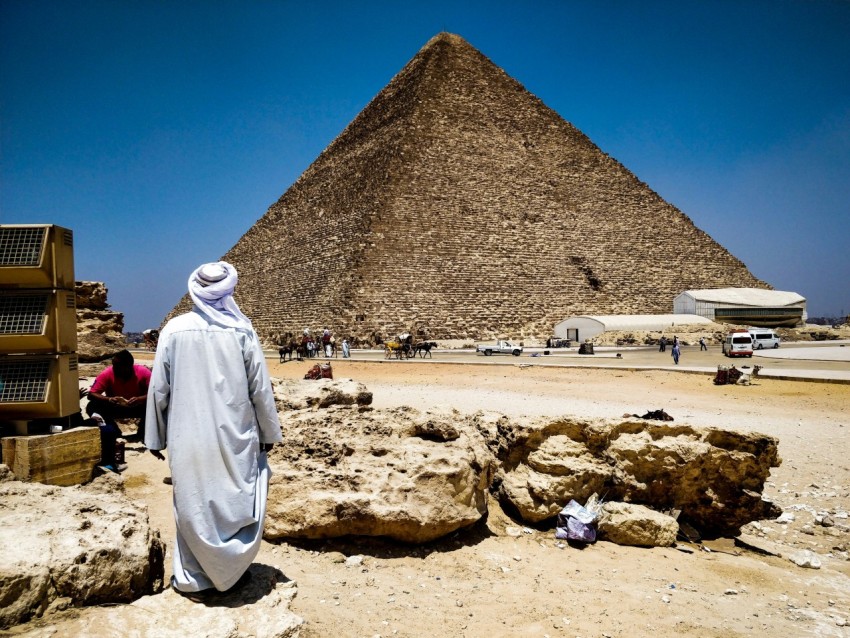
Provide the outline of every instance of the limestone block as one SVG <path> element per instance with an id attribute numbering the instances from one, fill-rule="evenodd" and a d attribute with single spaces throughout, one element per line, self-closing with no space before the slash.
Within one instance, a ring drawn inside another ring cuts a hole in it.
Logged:
<path id="1" fill-rule="evenodd" d="M 105 480 L 92 490 L 86 486 L 62 487 L 8 480 L 0 482 L 0 627 L 10 627 L 42 614 L 57 600 L 65 599 L 68 605 L 79 606 L 128 601 L 162 590 L 165 548 L 157 531 L 150 529 L 147 513 L 143 507 L 127 501 L 118 485 Z"/>
<path id="2" fill-rule="evenodd" d="M 678 522 L 672 517 L 643 506 L 635 504 L 615 502 L 606 502 L 602 508 L 598 523 L 599 538 L 621 545 L 650 547 L 655 546 L 661 547 L 674 545 L 677 538 L 679 526 Z"/>
<path id="3" fill-rule="evenodd" d="M 80 427 L 53 434 L 7 437 L 2 439 L 2 462 L 9 467 L 16 478 L 22 481 L 33 481 L 47 484 L 66 486 L 85 483 L 92 479 L 95 468 L 101 459 L 101 446 L 99 429 L 95 427 Z"/>
<path id="4" fill-rule="evenodd" d="M 494 459 L 480 434 L 457 414 L 421 413 L 411 408 L 363 412 L 355 408 L 334 407 L 319 413 L 310 411 L 281 412 L 284 440 L 269 456 L 273 476 L 269 491 L 265 536 L 269 540 L 279 538 L 329 538 L 350 535 L 383 536 L 406 542 L 427 542 L 477 522 L 487 512 L 487 493 L 495 472 Z"/>
<path id="5" fill-rule="evenodd" d="M 108 308 L 107 297 L 108 292 L 106 287 L 103 282 L 87 281 L 75 281 L 76 309 L 105 310 Z"/>
<path id="6" fill-rule="evenodd" d="M 296 410 L 314 407 L 319 408 L 325 408 L 335 405 L 348 405 L 367 406 L 372 403 L 372 393 L 368 391 L 365 385 L 350 379 L 321 379 L 313 380 L 272 378 L 272 382 L 276 405 L 278 410 Z"/>
<path id="7" fill-rule="evenodd" d="M 202 636 L 206 638 L 231 638 L 245 636 L 256 638 L 298 638 L 304 620 L 289 610 L 291 602 L 297 593 L 297 585 L 278 570 L 270 566 L 254 564 L 249 570 L 252 575 L 250 583 L 239 591 L 219 598 L 209 604 L 199 604 L 186 599 L 169 588 L 158 594 L 145 596 L 129 604 L 85 609 L 70 617 L 44 622 L 44 627 L 30 631 L 16 629 L 15 635 L 25 638 L 43 638 L 49 636 L 73 636 L 77 638 L 124 638 L 129 635 L 140 638 L 185 638 L 191 636 Z"/>
<path id="8" fill-rule="evenodd" d="M 761 494 L 771 468 L 779 466 L 778 439 L 763 434 L 637 421 L 563 419 L 519 419 L 481 422 L 482 431 L 502 462 L 498 495 L 526 521 L 537 522 L 553 518 L 570 499 L 583 503 L 595 492 L 608 501 L 620 501 L 642 504 L 660 512 L 676 508 L 695 527 L 706 534 L 735 535 L 743 524 L 772 515 L 771 505 L 762 499 Z"/>

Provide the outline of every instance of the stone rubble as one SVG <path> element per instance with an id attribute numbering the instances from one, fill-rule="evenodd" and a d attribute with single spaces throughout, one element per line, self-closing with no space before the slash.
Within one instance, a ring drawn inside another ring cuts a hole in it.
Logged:
<path id="1" fill-rule="evenodd" d="M 287 441 L 270 454 L 275 476 L 270 492 L 267 538 L 326 538 L 337 535 L 382 535 L 416 544 L 472 525 L 486 514 L 491 491 L 515 507 L 520 522 L 540 523 L 539 513 L 562 505 L 573 493 L 567 478 L 574 472 L 605 475 L 593 488 L 607 488 L 610 512 L 639 511 L 638 521 L 657 516 L 668 524 L 644 535 L 643 521 L 629 544 L 644 545 L 673 534 L 672 518 L 649 510 L 679 509 L 691 522 L 716 520 L 693 504 L 696 494 L 712 494 L 714 508 L 721 508 L 755 540 L 775 539 L 788 548 L 789 535 L 779 539 L 777 529 L 799 531 L 803 524 L 810 526 L 819 546 L 802 547 L 798 539 L 784 555 L 805 567 L 818 568 L 827 559 L 847 560 L 847 511 L 829 504 L 848 495 L 842 485 L 812 486 L 807 494 L 780 492 L 790 513 L 779 526 L 758 519 L 768 510 L 759 498 L 768 472 L 779 462 L 773 437 L 630 420 L 517 419 L 498 414 L 418 411 L 411 408 L 376 410 L 368 408 L 366 388 L 347 379 L 274 384 Z M 256 564 L 251 568 L 261 592 L 246 593 L 244 614 L 211 610 L 200 618 L 206 636 L 297 636 L 302 621 L 285 610 L 297 587 L 271 568 Z M 187 602 L 170 591 L 145 597 L 145 588 L 136 586 L 129 597 L 114 594 L 116 601 L 139 599 L 131 604 L 81 613 L 72 635 L 94 635 L 94 627 L 141 625 L 140 636 L 177 635 L 188 630 L 179 617 L 172 626 L 157 628 L 135 618 L 139 609 L 154 617 L 158 608 Z M 326 557 L 374 587 L 375 577 L 359 574 L 381 566 L 365 565 L 362 553 Z M 62 609 L 88 603 L 58 596 L 6 623 L 15 624 L 30 616 L 46 613 L 59 617 Z M 120 477 L 111 474 L 83 489 L 89 498 L 119 499 Z M 506 554 L 488 568 L 504 574 L 526 571 L 530 566 L 520 553 Z M 286 619 L 281 626 L 259 626 L 251 616 L 257 604 L 272 607 Z M 57 524 L 58 529 L 78 530 L 72 539 L 89 538 L 91 524 Z M 508 535 L 537 537 L 539 532 L 516 521 Z M 336 585 L 327 595 L 331 604 L 340 605 L 344 598 Z M 336 396 L 334 404 L 324 408 L 316 396 Z M 121 523 L 110 528 L 131 529 L 130 539 L 146 535 Z M 716 467 L 735 465 L 735 472 L 722 477 Z M 623 533 L 600 523 L 601 536 Z M 659 481 L 677 488 L 654 491 L 650 486 Z M 545 547 L 568 549 L 566 544 L 546 540 Z M 138 521 L 141 515 L 127 511 L 119 516 Z M 672 604 L 675 585 L 662 594 Z M 281 544 L 273 553 L 293 551 Z M 673 499 L 661 500 L 661 493 L 672 493 Z M 54 493 L 38 502 L 56 500 Z M 534 506 L 523 510 L 524 498 Z M 161 580 L 150 592 L 162 590 Z M 294 486 L 306 486 L 300 496 Z M 26 485 L 27 493 L 40 487 Z"/>
<path id="2" fill-rule="evenodd" d="M 285 440 L 269 456 L 274 474 L 270 495 L 266 538 L 327 538 L 351 535 L 384 536 L 411 543 L 432 540 L 475 523 L 487 512 L 487 493 L 492 486 L 499 498 L 524 522 L 539 523 L 553 518 L 571 498 L 583 503 L 592 493 L 605 494 L 612 513 L 605 533 L 638 544 L 674 544 L 678 523 L 657 513 L 677 509 L 686 520 L 707 534 L 736 534 L 742 525 L 779 512 L 760 496 L 771 468 L 779 464 L 776 439 L 765 435 L 632 420 L 611 422 L 575 419 L 511 419 L 498 414 L 419 411 L 412 408 L 377 410 L 354 406 L 366 390 L 348 380 L 324 380 L 321 392 L 339 397 L 336 406 L 316 412 L 316 402 L 289 399 L 317 389 L 314 380 L 275 385 L 277 404 L 311 406 L 280 411 Z M 636 531 L 649 525 L 654 520 L 656 540 Z M 654 509 L 654 514 L 636 508 L 641 505 Z"/>

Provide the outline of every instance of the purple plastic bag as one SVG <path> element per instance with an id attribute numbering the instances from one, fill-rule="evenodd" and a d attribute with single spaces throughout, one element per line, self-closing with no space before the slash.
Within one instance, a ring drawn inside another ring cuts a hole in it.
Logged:
<path id="1" fill-rule="evenodd" d="M 556 539 L 572 540 L 587 543 L 594 543 L 596 539 L 596 515 L 583 507 L 572 499 L 569 504 L 558 514 L 555 535 Z"/>

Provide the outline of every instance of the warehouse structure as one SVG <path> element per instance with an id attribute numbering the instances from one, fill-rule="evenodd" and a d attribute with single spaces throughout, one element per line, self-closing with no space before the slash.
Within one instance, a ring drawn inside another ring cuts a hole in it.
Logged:
<path id="1" fill-rule="evenodd" d="M 719 323 L 724 323 L 765 327 L 792 327 L 804 324 L 807 317 L 805 298 L 793 292 L 747 288 L 721 288 L 717 289 L 689 290 L 678 295 L 674 300 L 674 314 L 698 315 Z"/>
<path id="2" fill-rule="evenodd" d="M 678 326 L 691 325 L 710 325 L 712 321 L 702 316 L 690 314 L 659 314 L 657 315 L 584 315 L 571 317 L 557 324 L 554 329 L 554 334 L 556 338 L 574 341 L 585 341 L 605 332 L 616 331 L 664 331 Z"/>

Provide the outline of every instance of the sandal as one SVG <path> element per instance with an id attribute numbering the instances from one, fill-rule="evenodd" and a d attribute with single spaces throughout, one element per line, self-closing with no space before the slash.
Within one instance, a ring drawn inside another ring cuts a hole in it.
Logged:
<path id="1" fill-rule="evenodd" d="M 199 603 L 203 603 L 209 600 L 209 596 L 204 590 L 195 592 L 187 592 L 174 588 L 172 588 L 176 593 L 189 600 L 193 602 Z"/>
<path id="2" fill-rule="evenodd" d="M 177 588 L 173 577 L 172 576 L 169 586 L 174 592 L 194 602 L 201 603 L 208 601 L 211 595 L 218 592 L 214 589 L 209 589 L 197 591 L 183 591 Z"/>

